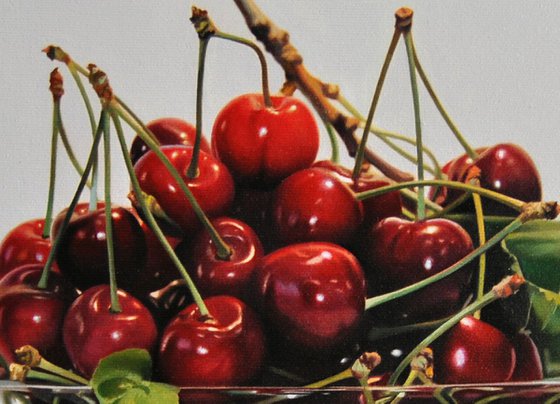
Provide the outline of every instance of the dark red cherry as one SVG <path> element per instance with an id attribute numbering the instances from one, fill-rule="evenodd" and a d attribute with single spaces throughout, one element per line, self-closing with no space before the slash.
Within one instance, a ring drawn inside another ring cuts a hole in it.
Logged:
<path id="1" fill-rule="evenodd" d="M 527 331 L 521 331 L 516 334 L 512 340 L 515 352 L 516 360 L 515 368 L 510 381 L 519 382 L 541 380 L 544 378 L 542 361 L 537 346 Z"/>
<path id="2" fill-rule="evenodd" d="M 226 259 L 218 258 L 216 247 L 207 230 L 201 231 L 193 241 L 184 246 L 179 245 L 176 250 L 179 257 L 188 267 L 192 274 L 193 279 L 202 296 L 208 296 L 226 294 L 245 300 L 250 284 L 253 272 L 259 260 L 263 255 L 263 248 L 257 235 L 248 225 L 238 220 L 226 217 L 221 217 L 210 221 L 222 239 L 229 247 L 232 255 Z"/>
<path id="3" fill-rule="evenodd" d="M 265 106 L 262 94 L 246 94 L 233 99 L 220 111 L 214 123 L 211 140 L 213 152 L 230 170 L 237 182 L 259 186 L 276 184 L 294 172 L 310 166 L 316 158 L 319 146 L 319 131 L 313 115 L 307 106 L 297 98 L 286 96 L 272 96 L 273 107 L 269 108 Z"/>
<path id="4" fill-rule="evenodd" d="M 514 347 L 505 335 L 494 327 L 471 316 L 467 316 L 440 338 L 434 347 L 434 379 L 437 383 L 448 384 L 477 383 L 492 383 L 508 381 L 513 376 L 516 360 Z"/>
<path id="5" fill-rule="evenodd" d="M 413 222 L 405 219 L 393 217 L 384 219 L 375 225 L 367 234 L 363 251 L 368 284 L 373 295 L 385 293 L 410 285 L 442 271 L 458 261 L 473 250 L 473 243 L 468 233 L 458 223 L 445 219 L 429 219 Z M 387 322 L 412 322 L 433 320 L 445 317 L 457 311 L 462 306 L 469 291 L 469 285 L 474 265 L 470 265 L 433 284 L 418 291 L 381 306 L 377 311 Z"/>
<path id="6" fill-rule="evenodd" d="M 34 219 L 22 223 L 15 227 L 5 236 L 0 245 L 0 277 L 13 269 L 26 264 L 45 264 L 51 249 L 51 238 L 43 238 L 43 232 L 45 221 L 44 219 Z M 52 269 L 59 270 L 55 262 Z"/>
<path id="7" fill-rule="evenodd" d="M 40 264 L 28 264 L 17 268 L 0 278 L 0 289 L 15 285 L 26 285 L 32 287 L 36 287 L 40 280 L 44 267 Z M 47 289 L 56 294 L 67 297 L 67 300 L 72 301 L 78 294 L 78 292 L 74 286 L 58 272 L 50 272 L 48 279 Z"/>
<path id="8" fill-rule="evenodd" d="M 108 285 L 97 285 L 83 292 L 72 304 L 65 317 L 62 329 L 64 342 L 68 354 L 76 370 L 87 378 L 91 377 L 100 359 L 110 354 L 124 349 L 135 348 L 145 349 L 149 351 L 153 349 L 157 340 L 157 331 L 155 323 L 149 311 L 135 297 L 119 289 L 118 298 L 122 311 L 117 313 L 110 310 L 111 304 L 110 289 Z"/>
<path id="9" fill-rule="evenodd" d="M 267 318 L 275 333 L 292 344 L 306 351 L 326 351 L 337 348 L 351 340 L 364 311 L 366 293 L 364 276 L 358 260 L 347 250 L 335 244 L 320 242 L 311 242 L 291 245 L 277 250 L 264 257 L 255 271 L 255 283 L 256 303 Z"/>
<path id="10" fill-rule="evenodd" d="M 193 147 L 181 146 L 161 146 L 162 151 L 181 175 L 206 215 L 213 217 L 223 215 L 231 206 L 234 196 L 234 185 L 232 177 L 226 167 L 210 155 L 204 152 L 200 152 L 198 169 L 199 173 L 196 178 L 188 178 L 186 173 L 192 157 Z M 200 221 L 187 198 L 167 169 L 154 152 L 150 151 L 143 156 L 136 164 L 134 168 L 142 189 L 145 194 L 154 198 L 162 212 L 169 219 L 179 232 L 190 236 L 202 226 Z"/>
<path id="11" fill-rule="evenodd" d="M 196 127 L 183 119 L 172 117 L 163 117 L 148 122 L 146 126 L 154 135 L 161 145 L 178 145 L 193 146 L 196 138 Z M 133 140 L 130 151 L 130 155 L 133 165 L 137 162 L 140 157 L 150 150 L 143 140 L 137 135 Z M 207 140 L 203 136 L 200 146 L 201 150 L 210 153 L 211 149 Z"/>
<path id="12" fill-rule="evenodd" d="M 260 321 L 252 309 L 236 298 L 228 296 L 216 296 L 205 299 L 205 303 L 212 317 L 210 320 L 202 318 L 196 305 L 191 305 L 179 313 L 164 330 L 160 343 L 157 364 L 159 375 L 163 381 L 179 386 L 232 386 L 246 384 L 255 378 L 263 365 L 266 350 L 264 333 Z"/>
<path id="13" fill-rule="evenodd" d="M 94 211 L 83 214 L 76 213 L 71 220 L 67 229 L 61 237 L 57 258 L 61 272 L 77 287 L 83 291 L 95 285 L 109 283 L 109 278 L 106 227 L 106 217 L 104 207 Z M 114 206 L 111 211 L 114 245 L 114 255 L 117 281 L 120 287 L 126 289 L 130 288 L 144 267 L 146 255 L 146 243 L 143 231 L 134 215 L 127 208 Z M 63 211 L 59 216 L 67 214 Z"/>
<path id="14" fill-rule="evenodd" d="M 10 348 L 4 336 L 0 334 L 0 356 L 3 360 L 5 364 L 9 366 L 9 364 L 14 363 L 16 360 L 14 351 Z M 0 364 L 0 379 L 6 379 L 9 375 L 9 369 L 5 368 Z"/>
<path id="15" fill-rule="evenodd" d="M 279 240 L 285 244 L 310 241 L 325 241 L 340 244 L 349 244 L 355 232 L 359 227 L 363 218 L 362 206 L 356 199 L 351 189 L 326 170 L 318 168 L 309 168 L 296 172 L 284 180 L 276 189 L 271 208 L 274 230 Z"/>

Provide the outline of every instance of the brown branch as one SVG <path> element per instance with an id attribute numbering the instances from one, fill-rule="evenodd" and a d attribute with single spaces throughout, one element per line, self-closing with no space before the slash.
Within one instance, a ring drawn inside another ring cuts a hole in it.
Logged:
<path id="1" fill-rule="evenodd" d="M 288 81 L 296 84 L 298 88 L 309 100 L 318 113 L 333 126 L 344 143 L 350 156 L 354 157 L 358 147 L 358 141 L 355 135 L 359 120 L 353 117 L 346 115 L 337 109 L 329 100 L 333 92 L 338 92 L 338 87 L 331 84 L 326 84 L 310 73 L 303 63 L 303 59 L 296 48 L 290 42 L 289 33 L 279 27 L 263 13 L 253 0 L 235 0 L 236 4 L 245 18 L 247 26 L 259 41 L 263 43 L 266 49 L 282 67 Z M 385 175 L 398 182 L 413 180 L 412 175 L 401 170 L 387 162 L 372 150 L 366 149 L 365 158 Z"/>

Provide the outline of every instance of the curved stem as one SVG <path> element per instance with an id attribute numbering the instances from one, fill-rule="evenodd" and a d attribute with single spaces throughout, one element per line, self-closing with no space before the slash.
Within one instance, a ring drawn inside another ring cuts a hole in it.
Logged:
<path id="1" fill-rule="evenodd" d="M 59 100 L 55 100 L 53 104 L 53 113 L 52 128 L 51 143 L 50 162 L 49 183 L 47 205 L 45 220 L 42 237 L 46 239 L 50 237 L 50 231 L 52 223 L 52 217 L 53 209 L 56 178 L 57 148 L 59 128 L 59 124 L 57 118 L 57 110 L 59 105 Z"/>
<path id="2" fill-rule="evenodd" d="M 372 190 L 356 193 L 355 195 L 358 200 L 362 200 L 384 194 L 396 190 L 418 186 L 427 186 L 431 185 L 438 186 L 444 186 L 455 189 L 476 193 L 484 197 L 495 200 L 503 204 L 519 211 L 525 204 L 524 202 L 519 200 L 494 191 L 456 181 L 440 180 L 425 180 L 421 181 L 413 181 L 403 182 L 382 187 Z"/>
<path id="3" fill-rule="evenodd" d="M 114 100 L 118 103 L 122 110 L 126 112 L 132 120 L 136 122 L 137 126 L 140 127 L 142 132 L 147 136 L 149 136 L 153 144 L 159 146 L 161 145 L 158 139 L 153 133 L 144 123 L 134 112 L 122 99 L 115 95 Z"/>
<path id="4" fill-rule="evenodd" d="M 400 191 L 401 195 L 410 200 L 416 202 L 418 201 L 418 195 L 414 192 L 409 189 L 405 188 L 404 189 L 400 189 Z M 426 198 L 425 203 L 426 207 L 436 213 L 433 214 L 438 214 L 443 211 L 442 207 L 436 203 Z"/>
<path id="5" fill-rule="evenodd" d="M 355 182 L 358 179 L 360 174 L 366 146 L 375 111 L 378 103 L 383 86 L 387 73 L 389 67 L 401 34 L 400 29 L 395 29 L 385 58 L 372 100 L 369 112 L 365 123 L 363 135 L 358 147 L 355 158 L 355 163 L 352 177 Z"/>
<path id="6" fill-rule="evenodd" d="M 197 78 L 196 101 L 196 135 L 193 150 L 192 158 L 186 173 L 187 177 L 192 178 L 196 178 L 199 172 L 198 169 L 200 149 L 200 146 L 202 138 L 202 114 L 203 88 L 204 76 L 205 62 L 209 37 L 204 38 L 199 38 L 199 45 L 198 69 Z"/>
<path id="7" fill-rule="evenodd" d="M 377 306 L 399 298 L 423 288 L 452 274 L 497 244 L 508 235 L 519 228 L 524 222 L 518 217 L 513 221 L 497 233 L 484 244 L 480 246 L 452 265 L 438 273 L 433 275 L 418 282 L 392 292 L 387 293 L 366 299 L 365 311 Z"/>
<path id="8" fill-rule="evenodd" d="M 118 297 L 118 292 L 114 254 L 114 245 L 111 196 L 111 163 L 110 140 L 110 126 L 109 113 L 104 113 L 104 119 L 101 123 L 104 136 L 104 182 L 105 218 L 107 251 L 111 304 L 110 311 L 114 313 L 119 313 L 122 311 Z"/>
<path id="9" fill-rule="evenodd" d="M 483 245 L 486 241 L 486 236 L 484 218 L 481 197 L 477 193 L 472 195 L 475 208 L 475 212 L 478 232 L 479 241 L 479 245 Z M 486 254 L 484 253 L 479 256 L 479 270 L 478 279 L 477 296 L 477 300 L 481 299 L 484 293 L 485 278 L 486 270 Z M 480 319 L 481 313 L 478 309 L 474 314 L 474 318 Z"/>
<path id="10" fill-rule="evenodd" d="M 259 59 L 260 64 L 261 68 L 262 88 L 264 103 L 267 108 L 272 108 L 273 106 L 270 93 L 269 84 L 268 73 L 268 69 L 266 59 L 263 52 L 256 44 L 249 40 L 244 38 L 229 34 L 224 33 L 220 31 L 216 31 L 214 34 L 215 37 L 224 39 L 228 40 L 245 45 L 249 47 L 255 51 Z"/>
<path id="11" fill-rule="evenodd" d="M 405 30 L 403 34 L 405 42 L 409 65 L 410 79 L 411 83 L 413 100 L 415 123 L 417 156 L 417 177 L 420 182 L 424 179 L 423 160 L 422 132 L 421 121 L 420 106 L 418 88 L 416 76 L 416 69 L 413 54 L 414 52 L 412 46 L 411 34 L 410 30 Z M 423 220 L 426 214 L 424 188 L 423 186 L 419 186 L 417 191 L 418 195 L 417 210 L 417 216 L 418 220 Z"/>
<path id="12" fill-rule="evenodd" d="M 416 68 L 429 94 L 440 113 L 443 118 L 469 157 L 475 159 L 478 155 L 476 151 L 470 146 L 448 113 L 435 92 L 418 58 L 415 46 L 411 37 L 411 42 Z"/>
<path id="13" fill-rule="evenodd" d="M 129 154 L 119 117 L 116 112 L 112 112 L 111 116 L 114 123 L 121 148 L 121 150 L 136 198 L 139 203 L 144 216 L 149 226 L 176 267 L 185 281 L 194 300 L 197 305 L 202 316 L 207 317 L 210 315 L 208 309 L 190 276 L 177 256 L 158 225 L 145 200 Z"/>
<path id="14" fill-rule="evenodd" d="M 322 119 L 328 135 L 331 147 L 331 155 L 330 160 L 337 165 L 340 161 L 340 157 L 338 139 L 334 130 L 330 123 L 323 118 Z"/>

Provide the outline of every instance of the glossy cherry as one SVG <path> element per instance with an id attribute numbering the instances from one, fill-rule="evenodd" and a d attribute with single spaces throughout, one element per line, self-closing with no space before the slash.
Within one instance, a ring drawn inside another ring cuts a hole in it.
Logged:
<path id="1" fill-rule="evenodd" d="M 514 347 L 505 335 L 494 327 L 471 316 L 467 316 L 440 338 L 434 347 L 434 369 L 435 375 L 434 379 L 437 383 L 448 384 L 471 383 L 492 383 L 508 381 L 513 376 L 516 361 Z"/>
<path id="2" fill-rule="evenodd" d="M 174 117 L 162 117 L 149 122 L 145 125 L 154 135 L 161 145 L 178 145 L 193 146 L 196 138 L 196 130 L 195 126 L 182 119 Z M 150 150 L 144 141 L 137 135 L 133 140 L 130 150 L 130 156 L 134 165 L 140 157 Z M 200 146 L 203 151 L 210 153 L 211 149 L 207 140 L 203 136 Z"/>
<path id="3" fill-rule="evenodd" d="M 16 359 L 13 350 L 9 346 L 4 336 L 0 334 L 0 356 L 4 361 L 8 365 L 15 362 Z M 9 369 L 6 369 L 2 366 L 0 366 L 0 380 L 9 377 Z"/>
<path id="4" fill-rule="evenodd" d="M 199 158 L 198 173 L 197 178 L 187 178 L 186 173 L 192 157 L 193 147 L 181 146 L 161 146 L 162 151 L 181 175 L 206 215 L 213 217 L 225 214 L 231 206 L 234 196 L 234 185 L 232 177 L 226 167 L 210 155 L 201 151 Z M 172 226 L 178 231 L 188 235 L 192 234 L 201 228 L 201 223 L 191 206 L 189 201 L 172 176 L 154 152 L 149 151 L 135 164 L 134 169 L 144 193 L 154 198 L 157 203 L 166 216 L 173 222 Z"/>
<path id="5" fill-rule="evenodd" d="M 521 382 L 538 380 L 542 380 L 544 376 L 543 371 L 543 367 L 540 355 L 537 346 L 527 331 L 521 331 L 516 334 L 512 340 L 515 352 L 516 360 L 516 365 L 510 381 Z"/>
<path id="6" fill-rule="evenodd" d="M 428 219 L 414 222 L 400 218 L 393 217 L 384 219 L 378 223 L 368 232 L 362 252 L 366 268 L 366 275 L 371 293 L 375 295 L 389 292 L 412 284 L 444 270 L 461 259 L 473 250 L 473 243 L 468 233 L 458 223 L 445 219 Z M 464 302 L 469 290 L 469 285 L 474 265 L 468 265 L 449 276 L 416 292 L 383 305 L 377 310 L 384 320 L 392 322 L 412 322 L 432 320 L 445 317 L 457 311 Z"/>
<path id="7" fill-rule="evenodd" d="M 263 365 L 266 350 L 264 333 L 260 321 L 251 308 L 238 299 L 230 296 L 216 296 L 205 299 L 205 303 L 212 317 L 211 319 L 202 318 L 196 305 L 191 305 L 179 313 L 164 330 L 159 348 L 157 365 L 160 377 L 166 382 L 179 386 L 232 386 L 246 384 L 255 378 Z"/>
<path id="8" fill-rule="evenodd" d="M 263 255 L 263 248 L 257 235 L 247 224 L 238 220 L 226 217 L 220 217 L 211 221 L 217 232 L 231 250 L 231 256 L 225 259 L 220 258 L 217 254 L 216 247 L 207 230 L 201 231 L 192 242 L 184 246 L 179 245 L 176 251 L 181 260 L 185 262 L 192 273 L 192 277 L 200 292 L 204 296 L 227 294 L 244 300 L 250 287 L 253 272 L 259 260 Z"/>
<path id="9" fill-rule="evenodd" d="M 22 223 L 15 227 L 5 236 L 0 245 L 0 277 L 13 269 L 26 264 L 44 264 L 48 258 L 51 248 L 51 238 L 43 238 L 43 234 L 45 219 L 34 219 Z M 55 262 L 53 269 L 58 270 Z"/>
<path id="10" fill-rule="evenodd" d="M 271 213 L 275 233 L 280 241 L 285 244 L 310 241 L 326 241 L 344 245 L 349 243 L 362 222 L 363 216 L 362 205 L 355 197 L 351 189 L 326 170 L 318 168 L 309 168 L 296 172 L 284 180 L 277 188 L 272 202 Z"/>
<path id="11" fill-rule="evenodd" d="M 291 245 L 277 250 L 265 256 L 255 271 L 255 283 L 256 303 L 268 320 L 275 332 L 294 345 L 306 351 L 323 352 L 336 348 L 351 340 L 364 311 L 366 292 L 364 276 L 358 260 L 347 250 L 335 244 L 320 242 L 311 242 Z"/>
<path id="12" fill-rule="evenodd" d="M 149 351 L 153 349 L 157 340 L 157 331 L 155 323 L 148 309 L 135 298 L 126 292 L 119 290 L 118 297 L 122 311 L 117 313 L 111 311 L 111 304 L 110 289 L 108 285 L 97 285 L 83 292 L 72 304 L 65 317 L 62 330 L 64 342 L 67 352 L 76 370 L 87 378 L 91 377 L 100 359 L 114 352 L 131 348 L 145 349 Z"/>
<path id="13" fill-rule="evenodd" d="M 80 210 L 76 210 L 65 232 L 61 235 L 60 246 L 56 257 L 61 271 L 75 286 L 82 290 L 88 289 L 92 286 L 109 283 L 108 261 L 106 233 L 106 217 L 104 207 L 85 213 Z M 127 208 L 115 206 L 111 211 L 114 245 L 114 253 L 117 281 L 120 287 L 127 289 L 132 286 L 144 267 L 146 255 L 146 243 L 144 234 L 140 225 L 134 215 Z M 59 218 L 65 215 L 66 211 L 59 213 Z"/>
<path id="14" fill-rule="evenodd" d="M 211 139 L 212 149 L 214 153 L 230 170 L 237 182 L 250 183 L 256 186 L 273 185 L 295 172 L 311 165 L 315 159 L 319 148 L 319 131 L 315 120 L 309 108 L 297 98 L 286 96 L 271 96 L 273 107 L 266 108 L 262 94 L 244 94 L 232 100 L 220 111 L 214 123 Z"/>

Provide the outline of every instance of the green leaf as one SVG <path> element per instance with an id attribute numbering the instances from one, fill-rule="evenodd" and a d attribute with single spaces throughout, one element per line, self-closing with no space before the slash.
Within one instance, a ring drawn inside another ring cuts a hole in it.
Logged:
<path id="1" fill-rule="evenodd" d="M 148 404 L 157 403 L 177 403 L 179 389 L 174 386 L 149 381 L 152 371 L 152 361 L 148 351 L 141 349 L 129 349 L 112 354 L 101 360 L 92 377 L 91 384 L 97 398 L 101 404 L 132 403 Z"/>

